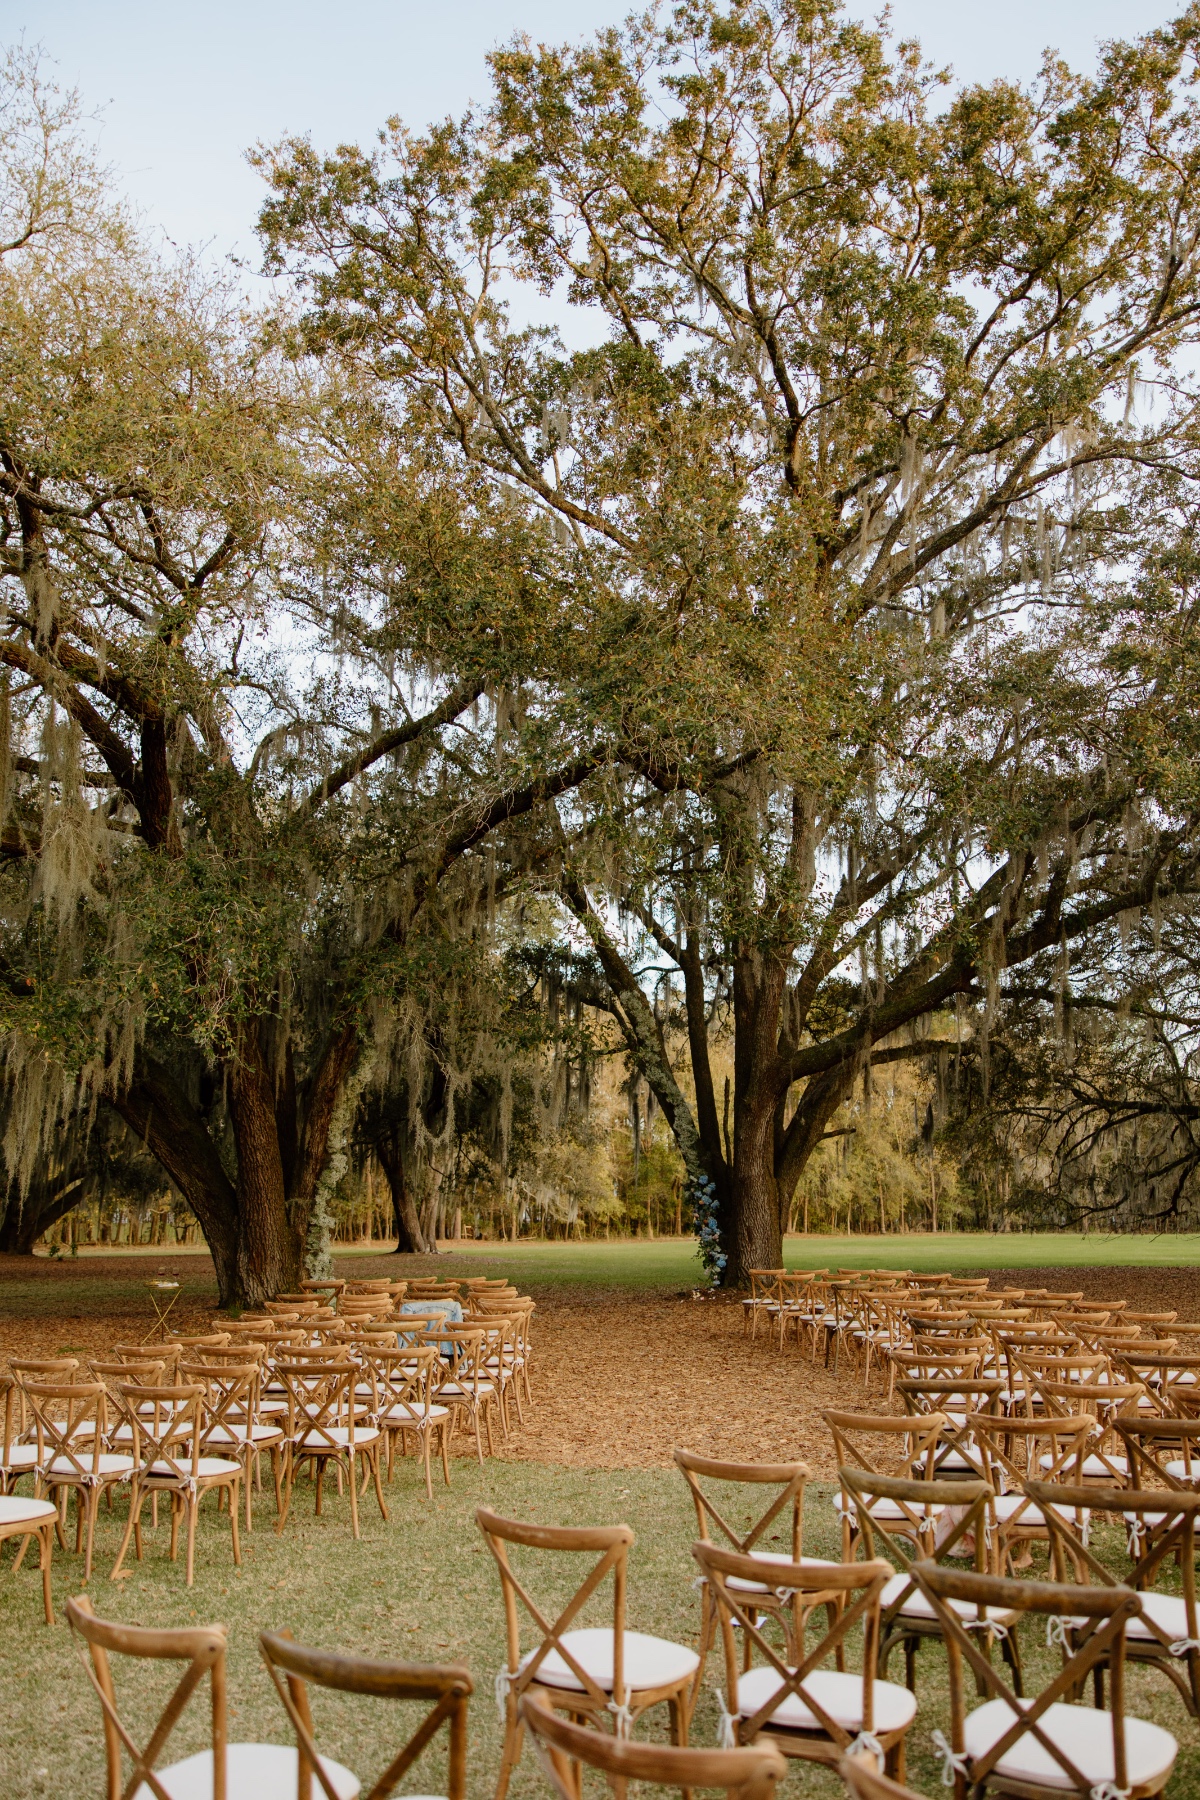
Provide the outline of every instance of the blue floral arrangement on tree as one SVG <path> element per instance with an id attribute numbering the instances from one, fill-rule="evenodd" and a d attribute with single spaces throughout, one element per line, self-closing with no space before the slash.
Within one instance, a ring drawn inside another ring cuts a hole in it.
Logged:
<path id="1" fill-rule="evenodd" d="M 699 1241 L 698 1254 L 713 1287 L 719 1284 L 728 1259 L 722 1248 L 718 1220 L 717 1192 L 715 1184 L 709 1176 L 702 1175 L 689 1187 L 694 1228 Z"/>

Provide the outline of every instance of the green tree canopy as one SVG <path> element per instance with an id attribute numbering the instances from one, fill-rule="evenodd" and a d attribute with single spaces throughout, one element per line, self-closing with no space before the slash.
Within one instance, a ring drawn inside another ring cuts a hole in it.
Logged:
<path id="1" fill-rule="evenodd" d="M 494 495 L 547 544 L 538 568 L 546 617 L 570 619 L 528 674 L 537 692 L 558 688 L 580 752 L 603 743 L 605 764 L 559 813 L 564 838 L 553 880 L 575 939 L 593 946 L 609 1007 L 672 1125 L 692 1181 L 716 1183 L 731 1280 L 779 1259 L 781 1226 L 800 1173 L 864 1063 L 921 1054 L 927 1021 L 947 1008 L 973 1008 L 985 1044 L 1002 970 L 1096 950 L 1119 913 L 1193 893 L 1197 869 L 1192 604 L 1177 571 L 1191 554 L 1196 408 L 1192 363 L 1200 296 L 1196 9 L 1135 43 L 1109 45 L 1089 80 L 1050 57 L 1033 84 L 954 87 L 907 46 L 849 20 L 830 0 L 686 0 L 575 48 L 514 43 L 493 55 L 490 103 L 419 136 L 392 120 L 371 152 L 289 141 L 259 155 L 273 190 L 261 217 L 269 267 L 292 274 L 305 299 L 294 343 L 361 386 L 405 445 L 438 443 L 448 484 Z M 715 1021 L 734 1030 L 732 1129 L 723 1133 L 709 1039 Z M 570 309 L 571 346 L 543 322 L 545 296 Z"/>

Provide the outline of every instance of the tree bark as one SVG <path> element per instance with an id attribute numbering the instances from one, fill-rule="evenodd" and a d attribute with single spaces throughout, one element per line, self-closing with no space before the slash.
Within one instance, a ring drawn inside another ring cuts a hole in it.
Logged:
<path id="1" fill-rule="evenodd" d="M 397 1241 L 395 1254 L 423 1253 L 427 1248 L 414 1201 L 406 1183 L 401 1129 L 395 1125 L 391 1130 L 381 1135 L 375 1146 L 376 1154 L 387 1178 L 391 1195 Z"/>
<path id="2" fill-rule="evenodd" d="M 274 1086 L 263 1056 L 257 1030 L 252 1024 L 242 1035 L 237 1059 L 230 1068 L 230 1104 L 238 1155 L 238 1270 L 240 1291 L 247 1303 L 256 1307 L 282 1291 L 293 1291 L 302 1276 L 302 1241 L 289 1217 L 275 1108 Z"/>
<path id="3" fill-rule="evenodd" d="M 221 1162 L 215 1146 L 199 1115 L 168 1070 L 147 1057 L 140 1060 L 133 1084 L 111 1102 L 123 1121 L 133 1130 L 175 1182 L 197 1218 L 213 1258 L 220 1307 L 238 1306 L 245 1300 L 239 1265 L 239 1197 Z"/>
<path id="4" fill-rule="evenodd" d="M 82 1176 L 66 1182 L 53 1196 L 41 1196 L 41 1204 L 36 1204 L 32 1193 L 22 1205 L 10 1201 L 0 1224 L 0 1254 L 32 1256 L 36 1242 L 51 1226 L 81 1203 L 86 1195 L 86 1184 Z"/>

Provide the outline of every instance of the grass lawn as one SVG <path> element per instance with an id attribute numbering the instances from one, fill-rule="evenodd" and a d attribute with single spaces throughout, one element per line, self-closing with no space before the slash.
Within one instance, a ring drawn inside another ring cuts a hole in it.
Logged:
<path id="1" fill-rule="evenodd" d="M 1041 1233 L 1017 1234 L 949 1233 L 854 1237 L 794 1236 L 785 1240 L 785 1261 L 788 1267 L 902 1268 L 928 1272 L 951 1270 L 966 1273 L 997 1268 L 1111 1266 L 1200 1266 L 1200 1234 L 1165 1235 Z M 437 1261 L 447 1274 L 488 1273 L 493 1264 L 520 1284 L 689 1288 L 702 1282 L 693 1238 L 653 1240 L 487 1243 L 454 1248 Z M 359 1259 L 353 1251 L 338 1255 L 338 1265 L 347 1270 Z"/>
<path id="2" fill-rule="evenodd" d="M 492 1689 L 504 1652 L 497 1574 L 472 1518 L 483 1500 L 514 1516 L 559 1523 L 627 1521 L 638 1534 L 630 1569 L 629 1626 L 693 1643 L 699 1616 L 690 1552 L 695 1520 L 675 1472 L 574 1470 L 494 1461 L 485 1466 L 455 1462 L 452 1487 L 427 1504 L 411 1463 L 399 1466 L 388 1496 L 392 1522 L 385 1526 L 371 1500 L 364 1503 L 362 1542 L 351 1540 L 346 1503 L 333 1495 L 321 1520 L 313 1516 L 311 1489 L 302 1484 L 285 1535 L 277 1539 L 264 1501 L 239 1573 L 232 1568 L 226 1522 L 208 1508 L 199 1539 L 197 1581 L 191 1592 L 166 1556 L 164 1524 L 130 1580 L 114 1585 L 107 1579 L 122 1517 L 102 1514 L 92 1600 L 100 1614 L 155 1626 L 220 1620 L 230 1627 L 231 1739 L 288 1742 L 287 1723 L 256 1655 L 256 1631 L 285 1625 L 306 1642 L 384 1656 L 467 1662 L 477 1686 L 471 1709 L 470 1800 L 489 1800 L 498 1764 L 500 1736 Z M 99 1796 L 103 1793 L 100 1712 L 65 1626 L 41 1624 L 39 1578 L 29 1569 L 12 1578 L 10 1552 L 0 1568 L 0 1763 L 5 1796 Z M 317 1694 L 318 1742 L 371 1784 L 397 1746 L 386 1705 Z M 1130 1668 L 1128 1710 L 1172 1729 L 1183 1748 L 1168 1800 L 1200 1798 L 1200 1733 L 1162 1677 Z M 909 1739 L 909 1780 L 927 1796 L 942 1792 L 929 1734 L 947 1723 L 944 1652 L 927 1644 L 917 1666 L 921 1709 Z M 809 1493 L 805 1546 L 810 1554 L 837 1556 L 839 1539 L 827 1487 Z M 693 1726 L 694 1742 L 716 1742 L 718 1664 L 713 1661 Z M 1021 1629 L 1029 1684 L 1048 1679 L 1054 1666 L 1036 1622 Z M 834 1800 L 841 1790 L 834 1777 L 791 1765 L 786 1791 Z M 442 1755 L 429 1751 L 403 1784 L 408 1793 L 437 1793 L 445 1777 Z M 152 1680 L 140 1667 L 125 1663 L 117 1671 L 119 1700 L 150 1699 Z M 178 1734 L 176 1756 L 202 1746 L 205 1706 L 192 1706 Z M 55 1601 L 78 1589 L 81 1561 L 56 1552 Z M 515 1800 L 549 1793 L 528 1752 L 512 1788 Z M 549 1587 L 543 1558 L 535 1591 L 541 1599 L 562 1598 L 582 1574 L 553 1571 Z M 1097 1537 L 1120 1567 L 1123 1533 Z M 640 1725 L 638 1734 L 659 1735 L 666 1709 Z M 147 1722 L 150 1708 L 131 1704 L 132 1718 Z M 161 1703 L 167 1684 L 156 1677 L 154 1691 Z M 899 1656 L 891 1675 L 903 1678 Z"/>

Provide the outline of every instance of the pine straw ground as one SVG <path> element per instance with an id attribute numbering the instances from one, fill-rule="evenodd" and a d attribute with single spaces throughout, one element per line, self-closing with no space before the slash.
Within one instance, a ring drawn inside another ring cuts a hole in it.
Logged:
<path id="1" fill-rule="evenodd" d="M 762 1329 L 754 1343 L 743 1334 L 741 1306 L 733 1299 L 710 1300 L 657 1291 L 536 1285 L 534 1406 L 527 1422 L 499 1452 L 508 1459 L 584 1468 L 651 1468 L 667 1466 L 677 1444 L 740 1460 L 801 1456 L 821 1478 L 834 1474 L 821 1413 L 830 1408 L 884 1407 L 883 1386 L 873 1378 L 868 1392 L 857 1369 L 827 1370 L 789 1343 L 783 1354 Z M 179 1274 L 186 1291 L 171 1318 L 192 1330 L 209 1329 L 214 1302 L 208 1259 L 166 1254 L 160 1259 L 115 1256 L 53 1263 L 45 1259 L 0 1258 L 0 1357 L 66 1350 L 97 1355 L 119 1342 L 144 1339 L 152 1314 L 142 1283 L 160 1268 Z M 1113 1268 L 992 1271 L 992 1286 L 1041 1286 L 1125 1297 L 1132 1307 L 1174 1307 L 1184 1319 L 1200 1319 L 1200 1269 Z M 392 1259 L 355 1257 L 351 1272 L 359 1278 L 396 1269 Z"/>

